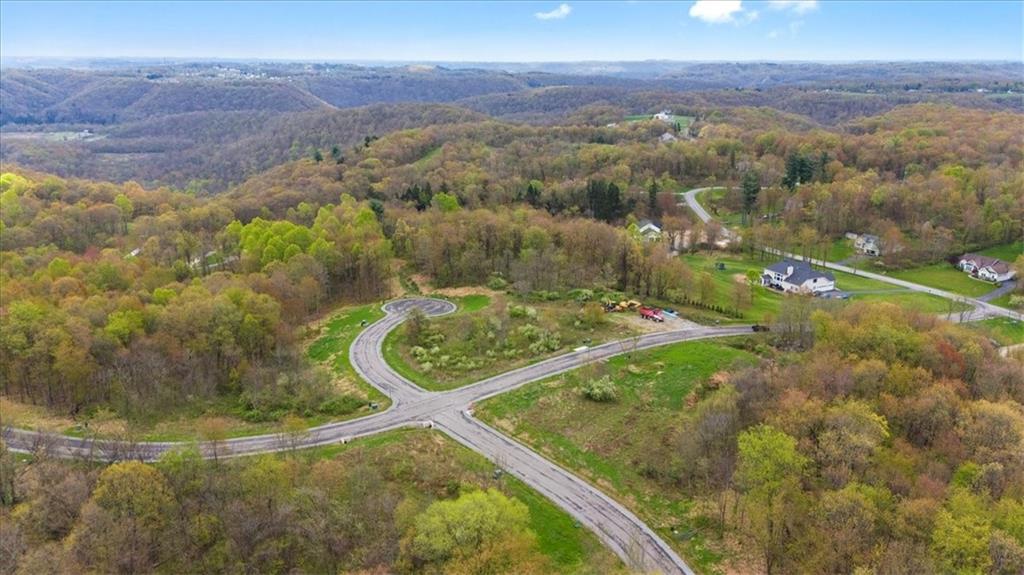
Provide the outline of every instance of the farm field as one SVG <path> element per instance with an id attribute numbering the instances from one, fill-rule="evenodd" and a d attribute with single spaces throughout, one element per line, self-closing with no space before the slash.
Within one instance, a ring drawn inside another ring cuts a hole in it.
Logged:
<path id="1" fill-rule="evenodd" d="M 755 355 L 722 342 L 689 342 L 612 358 L 605 364 L 592 366 L 529 385 L 479 404 L 475 414 L 589 480 L 629 507 L 684 555 L 700 571 L 711 571 L 723 558 L 702 529 L 705 521 L 693 512 L 695 500 L 670 480 L 674 466 L 682 464 L 674 450 L 680 424 L 693 403 L 707 388 L 710 377 L 733 366 L 754 364 Z M 602 377 L 614 382 L 615 400 L 602 402 L 587 399 L 582 391 L 588 382 Z"/>

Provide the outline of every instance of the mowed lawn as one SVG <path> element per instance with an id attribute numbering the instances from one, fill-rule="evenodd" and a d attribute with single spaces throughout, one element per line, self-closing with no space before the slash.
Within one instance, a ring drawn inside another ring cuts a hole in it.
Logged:
<path id="1" fill-rule="evenodd" d="M 933 295 L 906 290 L 903 290 L 891 293 L 876 293 L 852 294 L 849 301 L 880 301 L 897 304 L 902 307 L 925 313 L 942 314 L 953 313 L 968 310 L 970 306 Z"/>
<path id="2" fill-rule="evenodd" d="M 926 266 L 891 272 L 887 275 L 892 277 L 951 292 L 972 297 L 978 297 L 996 289 L 996 285 L 984 281 L 973 279 L 947 262 L 942 262 Z"/>
<path id="3" fill-rule="evenodd" d="M 577 473 L 634 511 L 687 558 L 700 571 L 707 571 L 722 559 L 719 551 L 710 548 L 700 528 L 703 522 L 689 513 L 695 500 L 669 480 L 654 479 L 656 468 L 671 474 L 672 465 L 677 465 L 674 448 L 683 419 L 697 397 L 697 389 L 718 372 L 757 361 L 754 355 L 720 341 L 687 342 L 613 358 L 603 365 L 587 367 L 515 390 L 479 404 L 475 414 Z M 617 400 L 600 403 L 584 399 L 580 387 L 591 378 L 609 375 L 616 384 Z M 673 537 L 673 530 L 691 535 L 685 539 Z"/>
<path id="4" fill-rule="evenodd" d="M 692 254 L 684 254 L 679 257 L 695 272 L 694 298 L 699 296 L 700 273 L 707 272 L 714 282 L 714 293 L 711 301 L 728 309 L 735 308 L 735 282 L 744 281 L 749 271 L 760 275 L 765 267 L 779 260 L 773 256 L 763 259 L 719 252 L 702 252 Z M 776 316 L 786 295 L 756 284 L 751 290 L 752 298 L 751 306 L 743 311 L 744 317 L 743 321 L 762 321 L 768 316 Z M 900 289 L 890 284 L 857 275 L 832 271 L 838 289 L 851 292 Z M 725 269 L 719 271 L 716 267 L 717 262 L 724 264 Z"/>
<path id="5" fill-rule="evenodd" d="M 893 277 L 952 292 L 972 297 L 979 297 L 997 288 L 996 284 L 974 279 L 947 262 L 940 262 L 930 265 L 892 272 L 888 275 Z M 980 250 L 978 253 L 1013 263 L 1017 257 L 1024 253 L 1024 245 L 1021 241 Z"/>
<path id="6" fill-rule="evenodd" d="M 469 490 L 495 488 L 525 504 L 529 510 L 530 528 L 536 533 L 539 550 L 549 559 L 553 572 L 565 574 L 626 573 L 621 561 L 604 546 L 592 532 L 577 525 L 574 519 L 549 500 L 522 482 L 507 474 L 494 477 L 494 465 L 482 456 L 462 446 L 439 432 L 419 429 L 408 429 L 388 432 L 344 444 L 333 445 L 302 452 L 309 457 L 340 460 L 353 467 L 368 466 L 379 471 L 384 481 L 396 485 L 416 503 L 416 508 L 425 508 L 433 500 L 451 498 Z"/>

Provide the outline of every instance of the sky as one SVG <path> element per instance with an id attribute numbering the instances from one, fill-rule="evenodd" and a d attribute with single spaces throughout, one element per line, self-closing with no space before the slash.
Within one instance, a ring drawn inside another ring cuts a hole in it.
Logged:
<path id="1" fill-rule="evenodd" d="M 155 57 L 340 61 L 417 61 L 534 62 L 664 60 L 740 61 L 791 60 L 838 61 L 866 60 L 1024 60 L 1024 1 L 906 2 L 849 2 L 830 0 L 642 2 L 286 2 L 24 2 L 0 1 L 0 54 L 5 58 Z"/>

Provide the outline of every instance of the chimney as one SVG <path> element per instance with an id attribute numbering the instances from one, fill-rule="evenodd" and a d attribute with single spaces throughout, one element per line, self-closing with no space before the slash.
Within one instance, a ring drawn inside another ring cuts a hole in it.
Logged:
<path id="1" fill-rule="evenodd" d="M 794 271 L 794 269 L 792 265 L 788 265 L 787 268 L 786 273 L 786 277 L 788 277 L 792 275 Z"/>

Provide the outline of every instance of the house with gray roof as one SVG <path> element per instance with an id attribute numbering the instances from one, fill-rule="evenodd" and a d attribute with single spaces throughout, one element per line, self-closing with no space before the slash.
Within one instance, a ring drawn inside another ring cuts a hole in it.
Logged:
<path id="1" fill-rule="evenodd" d="M 836 290 L 835 278 L 830 272 L 815 270 L 807 262 L 786 259 L 764 268 L 761 278 L 761 285 L 786 292 L 820 294 L 826 292 Z"/>
<path id="2" fill-rule="evenodd" d="M 957 263 L 957 267 L 974 277 L 993 282 L 1001 282 L 1011 280 L 1016 274 L 1015 270 L 1007 262 L 991 257 L 978 254 L 968 253 L 960 257 Z"/>

